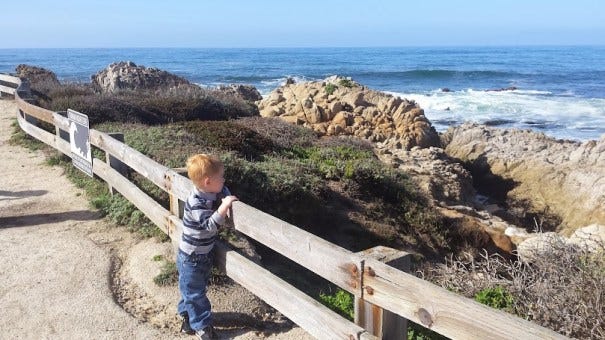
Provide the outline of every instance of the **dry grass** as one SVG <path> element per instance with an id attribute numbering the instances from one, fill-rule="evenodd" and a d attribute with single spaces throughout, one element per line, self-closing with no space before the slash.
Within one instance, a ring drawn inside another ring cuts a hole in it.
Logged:
<path id="1" fill-rule="evenodd" d="M 472 298 L 482 291 L 498 289 L 504 291 L 512 297 L 510 312 L 568 336 L 581 339 L 605 339 L 605 248 L 595 254 L 575 246 L 563 243 L 551 244 L 551 250 L 543 253 L 530 264 L 506 260 L 498 256 L 484 254 L 478 259 L 448 259 L 446 263 L 422 270 L 424 278 L 455 292 Z"/>

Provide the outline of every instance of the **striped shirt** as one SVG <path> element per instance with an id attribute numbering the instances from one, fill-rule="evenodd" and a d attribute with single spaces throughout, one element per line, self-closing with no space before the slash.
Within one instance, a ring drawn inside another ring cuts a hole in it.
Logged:
<path id="1" fill-rule="evenodd" d="M 207 254 L 212 250 L 217 234 L 217 229 L 225 223 L 225 218 L 220 215 L 216 210 L 222 198 L 231 194 L 225 186 L 220 193 L 207 193 L 194 188 L 192 192 L 185 203 L 183 219 L 183 226 L 182 237 L 178 248 L 189 255 L 193 253 L 200 254 Z"/>

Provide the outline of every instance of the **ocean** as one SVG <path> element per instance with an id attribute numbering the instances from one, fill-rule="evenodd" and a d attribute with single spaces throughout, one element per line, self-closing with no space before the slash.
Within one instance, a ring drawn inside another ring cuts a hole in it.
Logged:
<path id="1" fill-rule="evenodd" d="M 444 131 L 447 127 L 468 121 L 506 128 L 510 127 L 535 130 L 557 138 L 580 140 L 599 139 L 605 132 L 605 46 L 549 47 L 436 47 L 366 48 L 285 48 L 241 49 L 152 48 L 122 49 L 0 49 L 0 72 L 11 73 L 19 63 L 24 63 L 44 67 L 55 72 L 62 82 L 89 82 L 90 76 L 113 62 L 127 60 L 149 67 L 156 67 L 184 77 L 202 86 L 237 83 L 254 85 L 265 96 L 291 76 L 298 81 L 317 80 L 336 74 L 348 77 L 371 88 L 417 101 L 438 131 Z"/>

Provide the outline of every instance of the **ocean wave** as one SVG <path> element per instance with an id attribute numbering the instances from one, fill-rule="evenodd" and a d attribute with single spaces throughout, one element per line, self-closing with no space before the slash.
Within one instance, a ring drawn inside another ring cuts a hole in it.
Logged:
<path id="1" fill-rule="evenodd" d="M 268 79 L 260 81 L 261 85 L 267 86 L 278 87 L 284 85 L 286 81 L 288 78 L 293 79 L 296 83 L 303 82 L 312 81 L 316 80 L 314 79 L 300 75 L 296 75 L 298 76 L 284 76 L 284 77 Z"/>
<path id="2" fill-rule="evenodd" d="M 599 98 L 585 98 L 554 95 L 548 91 L 527 91 L 521 90 L 495 92 L 469 89 L 459 91 L 445 92 L 436 90 L 425 93 L 406 93 L 388 92 L 394 95 L 416 101 L 425 111 L 426 116 L 430 119 L 438 130 L 445 130 L 447 127 L 467 121 L 502 127 L 530 128 L 542 131 L 555 137 L 585 140 L 590 139 L 598 139 L 605 131 L 605 99 Z"/>
<path id="3" fill-rule="evenodd" d="M 363 72 L 353 74 L 352 77 L 362 77 L 360 78 L 372 77 L 386 79 L 403 79 L 407 78 L 418 79 L 440 79 L 465 78 L 482 78 L 505 77 L 511 77 L 526 76 L 526 74 L 515 72 L 484 70 L 459 70 L 437 69 L 413 69 L 415 70 L 395 71 L 385 71 Z"/>
<path id="4" fill-rule="evenodd" d="M 546 96 L 554 94 L 550 91 L 532 90 L 524 90 L 516 89 L 511 91 L 517 94 L 528 95 L 541 95 Z"/>

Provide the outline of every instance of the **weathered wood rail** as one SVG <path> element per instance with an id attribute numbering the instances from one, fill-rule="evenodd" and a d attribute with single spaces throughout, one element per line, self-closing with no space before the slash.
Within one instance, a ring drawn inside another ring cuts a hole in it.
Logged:
<path id="1" fill-rule="evenodd" d="M 261 243 L 355 295 L 357 299 L 373 304 L 453 339 L 566 339 L 558 333 L 504 312 L 493 309 L 453 293 L 360 253 L 353 253 L 242 202 L 234 202 L 232 212 L 235 229 Z M 379 339 L 376 335 L 340 316 L 263 268 L 234 251 L 219 246 L 218 253 L 222 268 L 228 276 L 264 300 L 318 339 Z M 130 201 L 175 242 L 179 240 L 182 222 L 179 217 L 178 202 L 186 199 L 193 186 L 189 179 L 180 175 L 176 171 L 158 163 L 125 144 L 100 131 L 90 129 L 91 144 L 124 163 L 168 193 L 171 200 L 170 208 L 163 207 L 103 160 L 95 158 L 93 162 L 93 172 Z M 69 142 L 62 138 L 68 130 L 68 119 L 60 114 L 31 104 L 31 95 L 27 80 L 0 73 L 0 93 L 13 95 L 18 107 L 17 121 L 21 129 L 30 135 L 69 156 L 70 152 Z M 55 125 L 55 134 L 35 126 L 36 119 Z"/>

